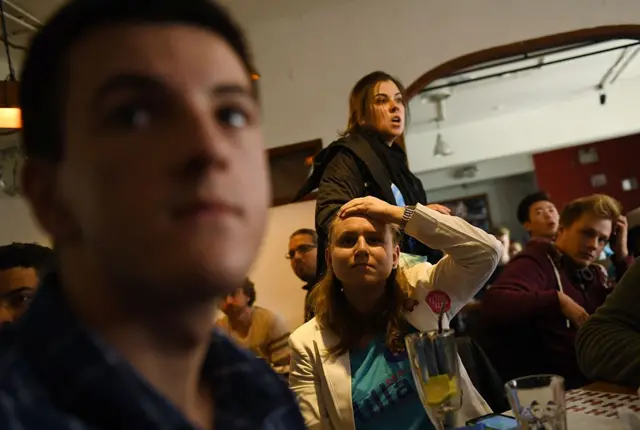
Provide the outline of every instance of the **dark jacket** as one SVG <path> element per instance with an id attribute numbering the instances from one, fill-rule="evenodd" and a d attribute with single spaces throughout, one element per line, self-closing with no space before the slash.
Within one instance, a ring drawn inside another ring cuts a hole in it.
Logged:
<path id="1" fill-rule="evenodd" d="M 602 266 L 594 264 L 585 269 L 579 269 L 550 242 L 542 241 L 531 241 L 504 269 L 499 277 L 484 295 L 481 308 L 481 322 L 485 336 L 479 342 L 504 380 L 532 374 L 550 373 L 563 375 L 568 389 L 584 385 L 588 381 L 578 368 L 574 344 L 577 329 L 573 325 L 567 326 L 567 320 L 561 310 L 558 295 L 559 287 L 554 265 L 558 272 L 564 293 L 592 315 L 602 304 L 610 291 L 613 283 Z M 627 261 L 618 261 L 617 266 L 620 277 L 628 266 Z"/>
<path id="2" fill-rule="evenodd" d="M 318 234 L 318 276 L 325 271 L 325 254 L 328 226 L 341 206 L 357 197 L 374 196 L 391 204 L 396 205 L 395 197 L 391 189 L 392 180 L 388 168 L 372 148 L 371 136 L 357 133 L 335 141 L 317 155 L 314 159 L 313 172 L 294 200 L 299 200 L 317 188 L 316 221 L 316 230 Z M 440 253 L 405 235 L 401 247 L 404 252 L 428 256 L 430 261 L 434 262 L 441 257 Z M 411 175 L 411 190 L 417 198 L 406 198 L 410 193 L 403 192 L 406 205 L 426 204 L 427 198 L 421 182 L 415 175 Z"/>
<path id="3" fill-rule="evenodd" d="M 588 320 L 578 332 L 576 343 L 578 361 L 585 374 L 595 379 L 635 387 L 640 386 L 640 311 L 640 264 L 637 263 L 629 269 L 602 307 Z"/>

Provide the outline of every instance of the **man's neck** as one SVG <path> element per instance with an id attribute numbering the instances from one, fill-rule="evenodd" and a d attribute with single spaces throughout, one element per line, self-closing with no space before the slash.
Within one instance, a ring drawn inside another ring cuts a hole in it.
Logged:
<path id="1" fill-rule="evenodd" d="M 211 429 L 213 421 L 213 398 L 210 387 L 203 386 L 201 378 L 202 367 L 210 344 L 212 323 L 216 303 L 201 303 L 194 306 L 168 309 L 149 309 L 144 303 L 136 304 L 117 294 L 122 288 L 113 288 L 95 271 L 91 270 L 92 264 L 79 264 L 76 260 L 72 266 L 61 265 L 61 276 L 63 288 L 73 310 L 82 322 L 105 340 L 107 344 L 122 355 L 154 388 L 171 402 L 193 423 L 204 429 Z"/>
<path id="2" fill-rule="evenodd" d="M 244 310 L 236 314 L 228 315 L 229 323 L 232 328 L 236 331 L 242 333 L 240 334 L 246 335 L 251 327 L 253 314 L 253 307 L 247 306 Z"/>

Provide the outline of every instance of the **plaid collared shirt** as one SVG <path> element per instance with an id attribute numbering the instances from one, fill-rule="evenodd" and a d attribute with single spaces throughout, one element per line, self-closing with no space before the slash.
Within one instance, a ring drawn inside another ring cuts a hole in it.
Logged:
<path id="1" fill-rule="evenodd" d="M 99 338 L 81 325 L 68 306 L 55 275 L 50 275 L 43 283 L 30 308 L 16 325 L 0 330 L 0 430 L 93 430 L 97 429 L 138 430 L 189 430 L 194 428 L 180 412 L 142 378 L 129 363 Z M 261 360 L 238 348 L 224 335 L 213 331 L 212 341 L 203 369 L 203 377 L 213 389 L 215 405 L 215 429 L 220 430 L 251 429 L 305 429 L 304 423 L 293 395 L 282 380 Z"/>

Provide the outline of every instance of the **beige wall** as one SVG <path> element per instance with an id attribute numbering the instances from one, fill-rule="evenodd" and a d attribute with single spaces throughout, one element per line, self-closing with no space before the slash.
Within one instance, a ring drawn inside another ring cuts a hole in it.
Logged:
<path id="1" fill-rule="evenodd" d="M 303 323 L 304 315 L 304 299 L 305 293 L 301 288 L 304 283 L 295 276 L 285 255 L 288 250 L 288 240 L 291 233 L 299 228 L 314 228 L 315 200 L 272 208 L 269 212 L 269 221 L 267 233 L 263 242 L 259 256 L 249 275 L 255 284 L 257 292 L 256 304 L 279 313 L 285 320 L 291 331 Z"/>
<path id="2" fill-rule="evenodd" d="M 50 242 L 48 238 L 40 228 L 38 227 L 33 219 L 24 199 L 17 197 L 10 197 L 0 194 L 0 246 L 12 242 L 35 242 L 49 246 Z"/>

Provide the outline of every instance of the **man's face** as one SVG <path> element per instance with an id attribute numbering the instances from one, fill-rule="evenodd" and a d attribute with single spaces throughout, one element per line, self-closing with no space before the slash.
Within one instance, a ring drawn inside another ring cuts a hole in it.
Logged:
<path id="1" fill-rule="evenodd" d="M 34 296 L 39 282 L 37 271 L 33 268 L 16 267 L 0 271 L 0 325 L 14 322 L 24 312 Z"/>
<path id="2" fill-rule="evenodd" d="M 290 238 L 289 244 L 289 248 L 287 256 L 290 260 L 292 269 L 298 278 L 305 282 L 312 282 L 316 276 L 317 258 L 317 247 L 314 243 L 313 238 L 307 234 L 298 234 Z"/>
<path id="3" fill-rule="evenodd" d="M 573 259 L 578 265 L 586 267 L 598 259 L 610 237 L 612 230 L 612 220 L 599 218 L 591 214 L 585 213 L 569 227 L 560 227 L 558 231 L 558 236 L 556 240 L 556 244 L 561 251 Z"/>
<path id="4" fill-rule="evenodd" d="M 69 87 L 63 101 L 64 159 L 49 172 L 43 167 L 26 168 L 25 183 L 32 182 L 32 188 L 49 186 L 50 199 L 39 196 L 34 204 L 39 220 L 61 245 L 90 259 L 111 282 L 171 297 L 221 297 L 243 283 L 263 236 L 270 193 L 258 104 L 251 90 L 251 81 L 238 56 L 222 38 L 206 30 L 183 25 L 140 24 L 101 28 L 72 46 L 67 67 Z"/>
<path id="5" fill-rule="evenodd" d="M 221 303 L 221 309 L 226 315 L 231 317 L 236 316 L 240 314 L 249 307 L 249 298 L 244 292 L 242 288 L 238 288 L 233 293 L 226 296 L 225 301 Z"/>
<path id="6" fill-rule="evenodd" d="M 524 226 L 533 238 L 539 237 L 553 239 L 558 229 L 559 215 L 557 210 L 554 204 L 548 201 L 539 201 L 530 206 L 529 213 L 529 221 L 525 222 Z"/>

